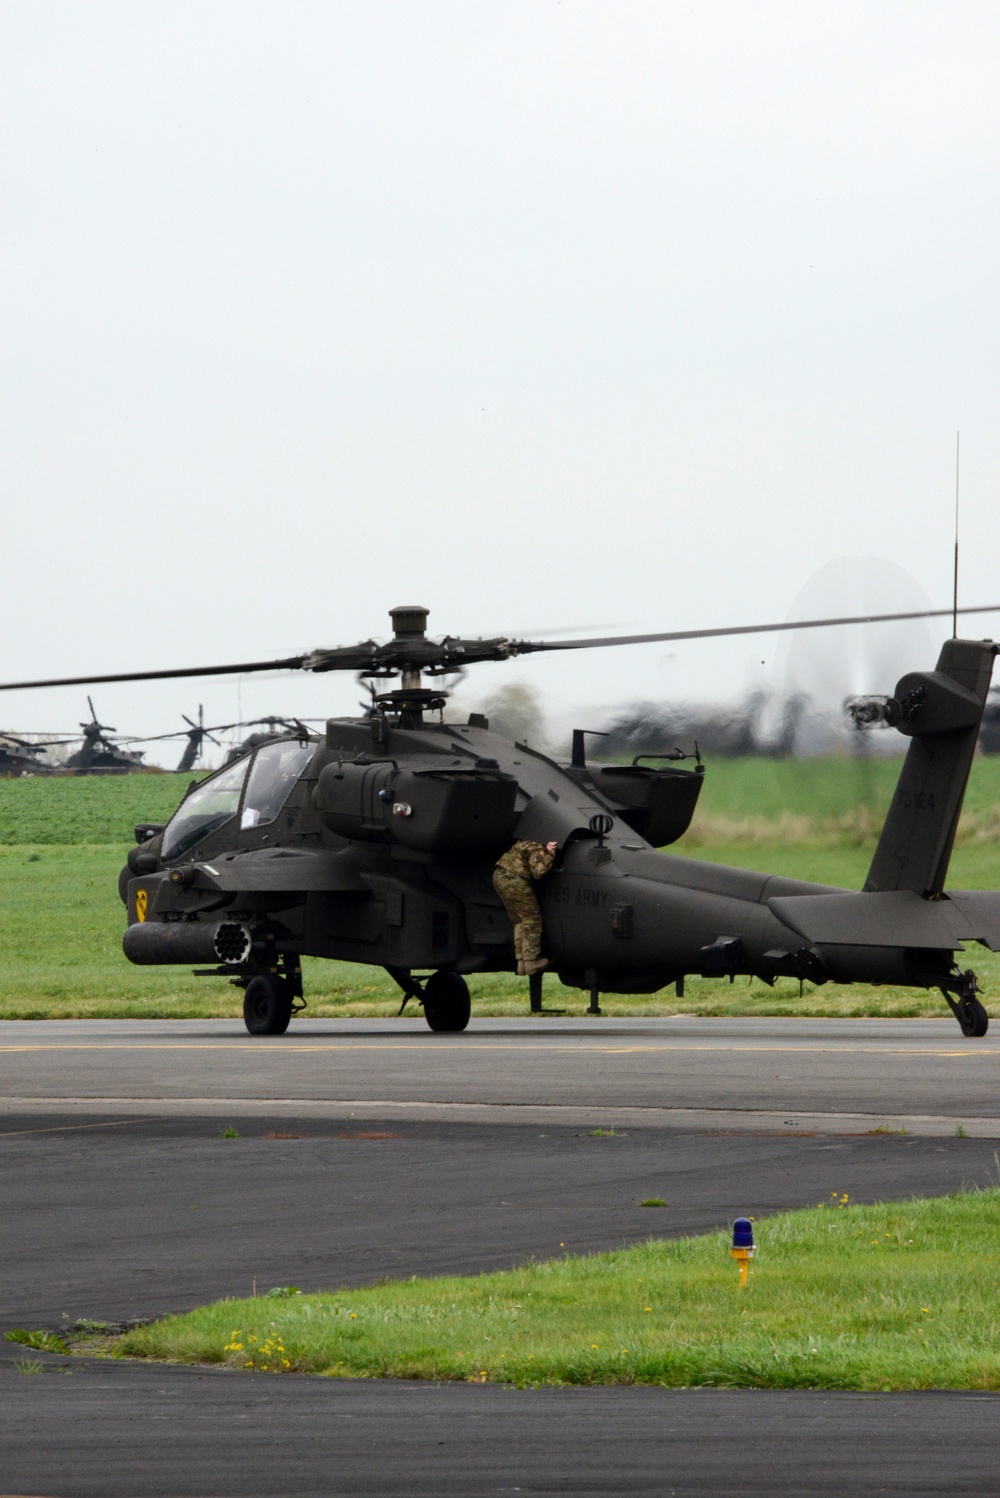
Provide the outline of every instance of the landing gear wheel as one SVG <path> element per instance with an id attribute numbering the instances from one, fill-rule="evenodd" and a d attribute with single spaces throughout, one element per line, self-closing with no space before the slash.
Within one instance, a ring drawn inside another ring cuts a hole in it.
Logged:
<path id="1" fill-rule="evenodd" d="M 982 1003 L 977 997 L 967 996 L 958 1001 L 956 1013 L 963 1035 L 972 1038 L 980 1038 L 986 1035 L 989 1023 L 988 1013 Z"/>
<path id="2" fill-rule="evenodd" d="M 423 1003 L 425 1019 L 432 1030 L 439 1032 L 461 1032 L 467 1027 L 471 1013 L 471 1001 L 468 985 L 460 975 L 449 971 L 439 970 L 430 976 L 423 987 Z"/>
<path id="3" fill-rule="evenodd" d="M 249 982 L 244 993 L 243 1011 L 246 1028 L 251 1035 L 279 1035 L 285 1033 L 290 1022 L 293 1004 L 293 996 L 290 983 L 280 978 L 270 975 L 258 975 Z"/>

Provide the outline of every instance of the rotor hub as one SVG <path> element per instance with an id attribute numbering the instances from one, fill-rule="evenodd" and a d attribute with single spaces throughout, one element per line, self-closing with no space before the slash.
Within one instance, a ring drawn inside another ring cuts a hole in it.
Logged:
<path id="1" fill-rule="evenodd" d="M 419 720 L 419 715 L 426 711 L 437 711 L 443 709 L 447 701 L 447 694 L 433 691 L 422 687 L 412 688 L 404 687 L 379 695 L 375 699 L 375 705 L 378 710 L 401 715 L 409 715 Z"/>

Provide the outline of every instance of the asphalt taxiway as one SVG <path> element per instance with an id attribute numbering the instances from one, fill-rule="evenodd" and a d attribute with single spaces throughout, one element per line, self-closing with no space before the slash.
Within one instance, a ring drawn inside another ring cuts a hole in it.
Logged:
<path id="1" fill-rule="evenodd" d="M 564 1495 L 568 1498 L 667 1498 L 671 1495 L 853 1498 L 877 1494 L 987 1498 L 996 1493 L 996 1398 L 975 1394 L 866 1395 L 814 1392 L 566 1388 L 533 1390 L 278 1378 L 184 1369 L 77 1363 L 70 1372 L 24 1378 L 1 1364 L 3 1489 L 6 1494 L 211 1498 L 437 1498 L 441 1495 Z"/>
<path id="2" fill-rule="evenodd" d="M 854 1201 L 966 1189 L 997 1181 L 999 1040 L 964 1041 L 953 1022 L 476 1020 L 464 1036 L 433 1036 L 419 1022 L 297 1021 L 286 1038 L 253 1040 L 234 1022 L 56 1022 L 0 1024 L 0 1329 L 149 1316 L 289 1282 L 309 1289 L 415 1273 L 466 1272 L 725 1225 L 739 1212 L 767 1213 L 847 1192 Z M 0 1493 L 60 1495 L 599 1493 L 996 1493 L 994 1430 L 1000 1403 L 993 1395 L 876 1395 L 632 1389 L 526 1390 L 292 1379 L 37 1356 L 6 1342 L 0 1355 Z M 650 1195 L 667 1199 L 666 1209 L 641 1208 Z"/>
<path id="3" fill-rule="evenodd" d="M 0 1024 L 0 1081 L 6 1108 L 46 1107 L 55 1102 L 87 1112 L 95 1103 L 138 1112 L 228 1111 L 234 1105 L 309 1108 L 335 1116 L 387 1115 L 489 1122 L 607 1122 L 611 1116 L 639 1125 L 710 1128 L 808 1127 L 828 1133 L 890 1126 L 928 1134 L 953 1134 L 958 1124 L 987 1137 L 1000 1137 L 1000 1025 L 980 1041 L 965 1039 L 952 1019 L 900 1021 L 538 1019 L 474 1020 L 464 1035 L 433 1035 L 421 1021 L 295 1021 L 285 1037 L 250 1038 L 237 1021 L 79 1021 Z"/>

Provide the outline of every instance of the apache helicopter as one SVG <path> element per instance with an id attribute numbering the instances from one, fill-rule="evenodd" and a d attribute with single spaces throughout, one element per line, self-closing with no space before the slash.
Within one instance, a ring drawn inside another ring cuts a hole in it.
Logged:
<path id="1" fill-rule="evenodd" d="M 968 1037 L 986 1034 L 988 1020 L 973 970 L 960 970 L 954 956 L 968 939 L 1000 951 L 1000 892 L 944 892 L 946 875 L 998 644 L 953 638 L 945 642 L 935 669 L 905 674 L 890 697 L 857 699 L 849 705 L 855 724 L 890 724 L 910 743 L 868 875 L 861 893 L 656 852 L 685 833 L 698 800 L 705 767 L 681 768 L 678 748 L 623 764 L 587 764 L 584 730 L 575 730 L 568 764 L 491 732 L 486 718 L 474 712 L 464 724 L 443 721 L 447 693 L 423 683 L 482 661 L 504 661 L 523 654 L 926 617 L 900 614 L 555 642 L 426 636 L 427 609 L 410 606 L 392 609 L 393 639 L 232 666 L 126 673 L 83 681 L 131 681 L 279 669 L 350 670 L 370 681 L 397 680 L 361 718 L 329 719 L 321 736 L 299 728 L 258 747 L 191 788 L 168 824 L 140 823 L 118 887 L 128 912 L 123 952 L 133 963 L 195 965 L 200 975 L 227 977 L 244 991 L 244 1019 L 251 1034 L 281 1034 L 303 1004 L 302 955 L 380 965 L 416 1001 L 432 1031 L 462 1031 L 471 1017 L 467 974 L 515 969 L 511 925 L 490 883 L 495 860 L 516 838 L 558 843 L 557 864 L 538 887 L 548 962 L 563 984 L 590 991 L 590 1013 L 599 1013 L 600 992 L 651 993 L 693 975 L 938 987 Z M 3 684 L 0 689 L 80 684 L 79 679 Z M 532 1011 L 541 1010 L 541 973 L 529 987 Z"/>
<path id="2" fill-rule="evenodd" d="M 299 720 L 269 717 L 208 727 L 204 725 L 203 705 L 199 704 L 197 723 L 185 714 L 180 714 L 189 728 L 143 738 L 136 737 L 121 742 L 128 744 L 161 742 L 179 738 L 187 740 L 175 771 L 180 773 L 192 770 L 198 766 L 205 740 L 222 747 L 215 735 L 237 729 L 265 725 L 266 732 L 253 734 L 228 750 L 223 763 L 228 764 L 265 742 L 297 733 L 301 725 Z"/>
<path id="3" fill-rule="evenodd" d="M 263 744 L 292 735 L 298 735 L 303 729 L 303 724 L 307 722 L 326 721 L 313 719 L 289 719 L 273 716 L 269 716 L 229 725 L 230 728 L 262 727 L 264 731 L 250 734 L 241 742 L 232 746 L 227 753 L 223 764 L 228 765 Z"/>
<path id="4" fill-rule="evenodd" d="M 204 742 L 206 739 L 221 748 L 220 741 L 213 736 L 217 733 L 224 732 L 241 725 L 229 724 L 206 727 L 204 721 L 203 705 L 199 704 L 197 723 L 185 714 L 181 714 L 184 721 L 189 725 L 188 729 L 151 736 L 147 738 L 135 738 L 124 741 L 128 743 L 148 743 L 161 742 L 180 738 L 186 741 L 176 768 L 177 773 L 193 770 L 199 762 Z"/>
<path id="5" fill-rule="evenodd" d="M 41 758 L 49 744 L 26 739 L 8 732 L 0 731 L 0 775 L 7 776 L 49 774 L 52 766 Z"/>
<path id="6" fill-rule="evenodd" d="M 112 726 L 101 724 L 97 718 L 92 699 L 88 696 L 87 700 L 91 715 L 90 722 L 80 724 L 83 734 L 83 742 L 80 748 L 65 761 L 64 768 L 80 774 L 110 773 L 115 774 L 125 774 L 144 769 L 142 754 L 123 748 L 110 739 L 108 735 L 117 732 Z"/>

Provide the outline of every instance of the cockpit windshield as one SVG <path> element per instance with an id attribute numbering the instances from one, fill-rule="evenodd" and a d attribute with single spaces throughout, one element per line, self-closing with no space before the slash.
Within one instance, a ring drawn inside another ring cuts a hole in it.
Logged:
<path id="1" fill-rule="evenodd" d="M 260 747 L 255 756 L 247 787 L 240 822 L 241 829 L 269 823 L 276 818 L 289 794 L 315 752 L 316 744 L 310 741 L 283 740 Z"/>
<path id="2" fill-rule="evenodd" d="M 210 833 L 217 829 L 236 814 L 250 759 L 243 759 L 214 775 L 190 793 L 169 823 L 163 838 L 162 857 L 165 862 L 175 860 Z"/>

